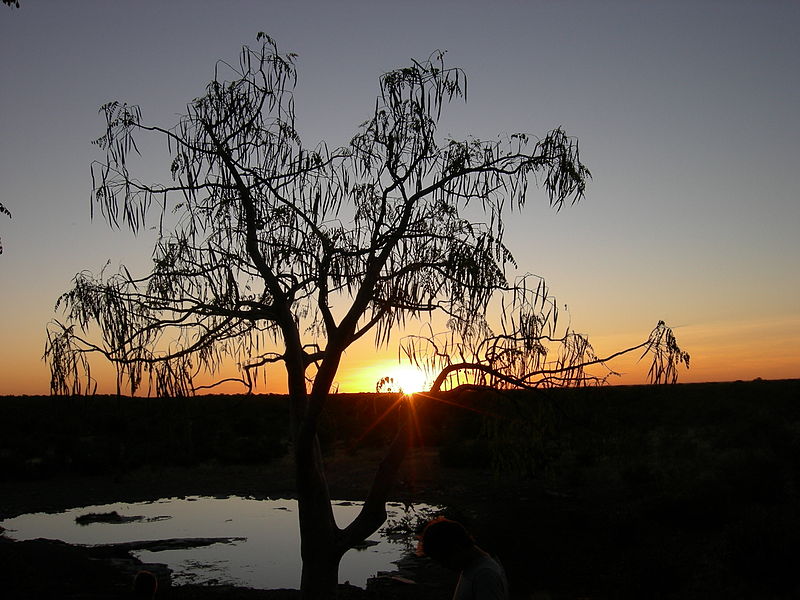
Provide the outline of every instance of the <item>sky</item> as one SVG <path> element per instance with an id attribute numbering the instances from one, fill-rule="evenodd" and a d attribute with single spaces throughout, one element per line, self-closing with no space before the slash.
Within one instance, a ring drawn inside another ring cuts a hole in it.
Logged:
<path id="1" fill-rule="evenodd" d="M 800 378 L 800 185 L 796 174 L 800 165 L 800 35 L 800 3 L 795 1 L 611 0 L 280 1 L 22 0 L 20 9 L 0 8 L 0 198 L 14 218 L 0 217 L 0 394 L 46 394 L 50 375 L 42 358 L 46 323 L 57 316 L 53 304 L 79 270 L 98 271 L 108 260 L 144 274 L 150 259 L 153 237 L 110 230 L 101 219 L 90 219 L 90 163 L 102 157 L 90 142 L 103 132 L 99 106 L 112 99 L 140 105 L 144 118 L 170 127 L 190 100 L 201 95 L 218 59 L 235 60 L 242 45 L 253 44 L 258 30 L 271 34 L 283 51 L 298 53 L 297 126 L 305 143 L 346 144 L 373 109 L 380 74 L 445 49 L 449 65 L 462 67 L 468 76 L 468 102 L 448 108 L 446 134 L 487 138 L 522 131 L 542 135 L 558 125 L 580 140 L 582 158 L 594 175 L 583 202 L 554 213 L 542 193 L 533 193 L 524 212 L 508 219 L 506 240 L 522 270 L 544 277 L 575 330 L 589 335 L 600 356 L 641 342 L 660 318 L 667 322 L 692 358 L 691 370 L 681 372 L 681 382 Z M 397 346 L 376 350 L 369 342 L 349 351 L 339 377 L 340 391 L 369 391 L 397 358 Z M 623 373 L 613 384 L 643 383 L 648 365 L 625 359 L 613 366 Z M 273 373 L 264 392 L 286 390 L 280 373 Z M 107 377 L 99 390 L 112 391 L 113 378 Z"/>

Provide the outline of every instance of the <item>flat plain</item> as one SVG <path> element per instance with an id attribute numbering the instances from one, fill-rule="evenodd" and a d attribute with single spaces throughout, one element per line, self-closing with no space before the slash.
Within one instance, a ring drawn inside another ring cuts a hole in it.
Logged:
<path id="1" fill-rule="evenodd" d="M 395 500 L 437 504 L 469 527 L 480 545 L 499 556 L 509 573 L 515 598 L 794 598 L 800 595 L 796 573 L 800 571 L 800 515 L 796 509 L 800 490 L 800 380 L 758 382 L 611 387 L 510 394 L 459 393 L 414 399 L 419 425 L 417 443 L 406 460 L 395 490 Z M 132 501 L 192 495 L 294 496 L 286 397 L 272 396 L 211 396 L 173 399 L 0 397 L 4 427 L 0 448 L 0 517 L 118 501 Z M 396 428 L 392 416 L 369 428 L 393 398 L 387 395 L 351 394 L 332 398 L 322 436 L 331 493 L 335 499 L 363 499 L 384 446 Z M 85 550 L 55 544 L 14 542 L 0 537 L 0 574 L 19 597 L 118 597 L 129 583 L 120 573 L 100 572 Z M 452 576 L 420 560 L 403 565 L 416 584 L 375 585 L 371 590 L 342 589 L 346 597 L 449 598 Z M 213 587 L 163 587 L 159 597 L 284 598 L 297 593 Z"/>

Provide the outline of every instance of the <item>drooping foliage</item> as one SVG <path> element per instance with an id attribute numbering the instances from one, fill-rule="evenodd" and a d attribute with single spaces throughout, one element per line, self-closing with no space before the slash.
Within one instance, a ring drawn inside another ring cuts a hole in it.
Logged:
<path id="1" fill-rule="evenodd" d="M 213 80 L 172 128 L 144 124 L 139 107 L 113 102 L 103 106 L 107 132 L 96 141 L 107 157 L 93 166 L 93 205 L 112 226 L 125 225 L 138 232 L 154 214 L 161 228 L 150 275 L 135 279 L 124 268 L 111 276 L 81 273 L 59 303 L 66 311 L 68 323 L 51 328 L 48 356 L 56 367 L 55 391 L 75 390 L 75 369 L 57 365 L 71 353 L 99 352 L 117 365 L 126 388 L 135 393 L 146 379 L 150 393 L 190 394 L 197 374 L 216 371 L 225 360 L 241 364 L 243 384 L 253 386 L 253 372 L 268 362 L 287 360 L 281 348 L 287 337 L 296 337 L 304 375 L 310 376 L 332 350 L 339 351 L 368 333 L 380 343 L 410 318 L 439 312 L 448 315 L 453 333 L 466 339 L 482 334 L 478 320 L 497 291 L 510 291 L 518 308 L 520 287 L 507 282 L 505 270 L 514 260 L 503 240 L 503 217 L 508 208 L 523 208 L 530 182 L 536 179 L 555 208 L 582 198 L 589 173 L 580 160 L 576 141 L 559 128 L 538 139 L 521 133 L 493 141 L 440 139 L 436 128 L 445 104 L 464 95 L 466 81 L 462 70 L 446 67 L 443 52 L 382 76 L 376 110 L 347 146 L 330 150 L 323 144 L 307 150 L 296 132 L 292 90 L 296 81 L 295 56 L 279 54 L 273 40 L 262 35 L 259 50 L 243 49 L 237 65 L 219 63 Z M 173 182 L 142 184 L 128 169 L 146 133 L 162 137 L 170 151 Z M 512 327 L 529 327 L 542 316 L 522 313 Z M 477 222 L 464 216 L 477 210 L 486 218 Z M 93 324 L 103 340 L 89 339 Z"/>

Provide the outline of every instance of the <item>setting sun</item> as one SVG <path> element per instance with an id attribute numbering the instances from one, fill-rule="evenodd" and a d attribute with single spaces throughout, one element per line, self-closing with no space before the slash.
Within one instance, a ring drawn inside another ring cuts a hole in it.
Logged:
<path id="1" fill-rule="evenodd" d="M 405 394 L 412 394 L 417 392 L 424 391 L 427 387 L 427 378 L 424 372 L 420 369 L 414 366 L 405 364 L 406 365 L 396 365 L 389 370 L 388 376 L 393 380 L 395 389 Z"/>

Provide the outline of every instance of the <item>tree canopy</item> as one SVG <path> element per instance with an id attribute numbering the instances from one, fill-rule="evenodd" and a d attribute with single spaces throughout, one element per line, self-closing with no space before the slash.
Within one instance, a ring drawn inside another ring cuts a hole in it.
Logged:
<path id="1" fill-rule="evenodd" d="M 503 239 L 503 217 L 508 208 L 522 209 L 534 177 L 556 209 L 583 196 L 589 172 L 580 160 L 577 141 L 558 128 L 539 138 L 520 133 L 490 141 L 437 139 L 437 123 L 446 102 L 463 97 L 466 83 L 463 71 L 445 66 L 443 52 L 382 76 L 376 111 L 347 145 L 330 151 L 324 144 L 307 150 L 296 133 L 292 90 L 296 77 L 294 54 L 280 55 L 272 39 L 262 36 L 260 49 L 243 49 L 237 66 L 219 62 L 214 80 L 171 129 L 143 123 L 140 107 L 114 102 L 103 106 L 107 130 L 96 142 L 107 158 L 93 165 L 93 205 L 111 225 L 140 230 L 155 209 L 161 233 L 154 252 L 152 273 L 136 279 L 124 268 L 114 275 L 78 273 L 73 289 L 59 299 L 71 323 L 52 329 L 47 353 L 54 368 L 54 391 L 65 393 L 86 390 L 76 375 L 86 353 L 99 352 L 116 364 L 130 392 L 137 392 L 145 375 L 153 394 L 191 394 L 195 377 L 201 370 L 215 371 L 227 359 L 242 365 L 242 382 L 250 388 L 255 370 L 269 362 L 294 360 L 304 377 L 307 369 L 315 370 L 318 389 L 329 389 L 343 350 L 368 333 L 380 343 L 410 318 L 439 312 L 446 315 L 452 331 L 463 337 L 479 335 L 487 305 L 499 290 L 509 292 L 523 322 L 508 323 L 534 339 L 548 320 L 532 307 L 526 286 L 507 282 L 505 270 L 514 260 Z M 129 165 L 144 133 L 163 137 L 171 154 L 172 182 L 147 185 L 130 174 Z M 99 326 L 100 341 L 83 337 L 92 324 Z M 475 222 L 464 215 L 478 211 L 485 219 Z M 539 286 L 537 303 L 545 299 Z"/>

